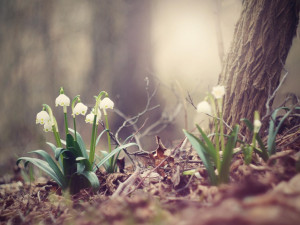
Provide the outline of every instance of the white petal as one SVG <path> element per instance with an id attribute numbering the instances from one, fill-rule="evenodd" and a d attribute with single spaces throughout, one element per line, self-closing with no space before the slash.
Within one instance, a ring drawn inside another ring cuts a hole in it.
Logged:
<path id="1" fill-rule="evenodd" d="M 262 125 L 260 120 L 254 120 L 254 132 L 257 133 L 258 133 L 259 130 L 261 126 Z"/>
<path id="2" fill-rule="evenodd" d="M 212 93 L 215 98 L 218 99 L 222 98 L 225 94 L 225 87 L 223 86 L 217 85 L 219 86 L 213 87 Z"/>
<path id="3" fill-rule="evenodd" d="M 50 118 L 49 114 L 45 111 L 42 111 L 38 113 L 36 117 L 36 123 L 38 124 L 42 124 L 42 125 L 46 123 L 50 122 Z"/>
<path id="4" fill-rule="evenodd" d="M 101 99 L 100 105 L 100 109 L 113 109 L 114 105 L 114 102 L 107 97 L 105 97 L 102 101 Z"/>
<path id="5" fill-rule="evenodd" d="M 70 101 L 69 96 L 68 98 L 65 94 L 61 94 L 56 98 L 55 103 L 55 105 L 58 106 L 58 105 L 63 106 L 68 106 L 70 105 Z"/>
<path id="6" fill-rule="evenodd" d="M 211 115 L 211 107 L 207 101 L 204 101 L 200 102 L 197 106 L 197 112 L 199 113 L 203 113 Z"/>
<path id="7" fill-rule="evenodd" d="M 74 106 L 73 114 L 78 115 L 80 114 L 85 115 L 87 111 L 88 107 L 84 105 L 84 104 L 80 102 L 81 103 L 77 103 L 75 107 Z"/>
<path id="8" fill-rule="evenodd" d="M 93 112 L 89 113 L 86 117 L 85 122 L 88 123 L 93 124 L 94 120 L 94 118 L 95 114 Z M 100 117 L 98 113 L 98 115 L 96 123 L 98 124 L 100 119 L 101 114 L 100 112 Z"/>
<path id="9" fill-rule="evenodd" d="M 50 122 L 48 122 L 44 124 L 44 130 L 45 132 L 49 132 L 50 131 L 51 133 L 52 129 L 52 126 Z"/>

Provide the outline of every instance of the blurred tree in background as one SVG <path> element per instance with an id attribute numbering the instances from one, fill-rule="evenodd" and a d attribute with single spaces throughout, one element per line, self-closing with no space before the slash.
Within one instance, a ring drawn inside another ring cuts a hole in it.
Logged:
<path id="1" fill-rule="evenodd" d="M 218 6 L 216 11 L 215 1 L 188 0 L 184 1 L 164 0 L 92 0 L 84 1 L 76 0 L 53 1 L 31 0 L 0 0 L 0 90 L 1 98 L 0 116 L 0 171 L 10 170 L 7 165 L 13 166 L 17 157 L 31 150 L 45 148 L 45 139 L 52 142 L 52 135 L 43 133 L 41 126 L 35 125 L 36 113 L 40 111 L 43 103 L 49 104 L 53 109 L 61 128 L 63 117 L 61 110 L 53 106 L 60 87 L 63 86 L 67 95 L 71 98 L 80 93 L 82 101 L 90 107 L 94 105 L 94 97 L 103 89 L 108 92 L 116 107 L 127 116 L 133 116 L 144 109 L 146 103 L 145 76 L 150 78 L 150 89 L 154 89 L 157 83 L 161 84 L 152 104 L 161 106 L 140 119 L 139 128 L 147 118 L 144 130 L 153 124 L 163 115 L 176 111 L 174 105 L 185 98 L 188 91 L 197 103 L 216 84 L 221 65 L 218 55 L 218 42 L 223 40 L 225 55 L 231 41 L 235 23 L 241 11 L 241 0 L 218 0 Z M 176 123 L 157 135 L 161 136 L 167 146 L 173 141 L 183 137 L 182 130 L 185 119 L 182 111 L 177 118 Z M 299 40 L 297 45 L 291 52 L 291 59 L 287 61 L 287 68 L 294 77 L 283 94 L 293 89 L 298 91 L 298 83 L 294 81 L 299 69 Z M 83 116 L 78 120 L 78 130 L 87 141 L 90 137 L 91 127 L 85 124 Z M 190 127 L 199 122 L 194 109 L 186 104 L 186 120 Z M 124 120 L 114 112 L 109 115 L 112 132 L 116 130 Z M 152 134 L 144 143 L 148 150 L 153 150 L 156 145 Z M 222 40 L 216 38 L 215 21 L 216 16 L 218 23 L 218 32 L 222 32 Z M 134 131 L 123 130 L 119 137 L 124 138 Z"/>

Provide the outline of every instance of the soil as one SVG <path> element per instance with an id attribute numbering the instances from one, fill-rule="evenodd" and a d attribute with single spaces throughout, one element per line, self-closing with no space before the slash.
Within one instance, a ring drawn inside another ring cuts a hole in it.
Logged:
<path id="1" fill-rule="evenodd" d="M 245 166 L 242 154 L 238 153 L 234 155 L 230 171 L 230 183 L 216 187 L 210 185 L 206 172 L 199 159 L 188 144 L 183 148 L 166 149 L 159 140 L 158 147 L 155 152 L 135 157 L 136 167 L 130 165 L 126 167 L 123 173 L 106 174 L 102 169 L 97 172 L 101 187 L 97 193 L 92 193 L 91 190 L 86 189 L 73 196 L 61 192 L 60 188 L 51 180 L 42 177 L 31 183 L 25 182 L 20 173 L 20 169 L 15 169 L 15 175 L 9 178 L 1 177 L 0 194 L 0 224 L 73 224 L 77 225 L 98 224 L 161 224 L 188 225 L 197 224 L 206 225 L 223 224 L 258 224 L 265 225 L 300 224 L 300 173 L 297 173 L 300 147 L 299 130 L 296 133 L 277 137 L 277 146 L 278 152 L 270 158 L 268 162 L 263 162 L 258 156 L 254 156 L 252 164 Z M 196 169 L 197 175 L 182 175 L 182 172 L 191 169 Z"/>

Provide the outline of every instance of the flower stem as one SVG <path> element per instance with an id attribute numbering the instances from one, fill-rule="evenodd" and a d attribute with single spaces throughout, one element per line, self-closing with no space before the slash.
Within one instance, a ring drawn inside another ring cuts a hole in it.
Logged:
<path id="1" fill-rule="evenodd" d="M 53 125 L 52 128 L 53 133 L 57 144 L 58 145 L 56 146 L 61 148 L 62 146 L 62 145 L 59 134 L 56 129 L 55 125 Z"/>
<path id="2" fill-rule="evenodd" d="M 108 117 L 106 112 L 104 111 L 105 120 L 106 124 L 107 135 L 108 143 L 109 153 L 111 153 L 111 140 L 109 132 L 110 132 L 109 129 Z M 113 165 L 113 158 L 115 157 L 111 157 L 109 160 L 109 164 L 111 168 Z"/>
<path id="3" fill-rule="evenodd" d="M 68 113 L 64 112 L 64 118 L 65 130 L 66 136 L 67 138 L 68 131 L 68 127 L 67 114 Z"/>
<path id="4" fill-rule="evenodd" d="M 91 142 L 90 149 L 90 153 L 89 158 L 90 164 L 93 164 L 95 152 L 95 139 L 97 126 L 96 123 L 97 119 L 97 115 L 95 115 L 94 118 L 92 132 Z"/>
<path id="5" fill-rule="evenodd" d="M 219 130 L 218 123 L 217 112 L 217 108 L 215 102 L 215 101 L 212 95 L 209 95 L 209 99 L 211 103 L 212 109 L 213 117 L 215 128 L 215 140 L 216 152 L 217 150 L 216 155 L 217 159 L 216 166 L 218 173 L 219 174 L 220 174 L 221 164 L 220 159 L 220 155 L 219 150 L 220 152 L 219 139 Z"/>
<path id="6" fill-rule="evenodd" d="M 77 141 L 76 127 L 76 123 L 75 116 L 73 117 L 73 121 L 74 131 L 75 141 Z"/>
<path id="7" fill-rule="evenodd" d="M 225 150 L 224 137 L 224 132 L 223 119 L 222 104 L 222 99 L 218 99 L 218 103 L 219 115 L 220 120 L 219 121 L 220 125 L 220 129 L 221 143 L 221 148 L 223 153 L 223 155 Z"/>

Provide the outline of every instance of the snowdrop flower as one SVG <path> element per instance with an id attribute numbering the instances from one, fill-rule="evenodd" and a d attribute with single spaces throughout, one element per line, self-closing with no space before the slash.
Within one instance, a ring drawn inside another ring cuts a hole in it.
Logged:
<path id="1" fill-rule="evenodd" d="M 223 86 L 217 85 L 219 86 L 213 87 L 212 93 L 213 95 L 216 99 L 221 99 L 225 94 L 225 87 Z"/>
<path id="2" fill-rule="evenodd" d="M 256 119 L 255 121 L 254 119 L 254 132 L 257 133 L 258 133 L 260 128 L 262 124 L 261 125 L 261 121 Z"/>
<path id="3" fill-rule="evenodd" d="M 86 117 L 85 122 L 88 123 L 93 124 L 95 114 L 91 111 Z M 98 114 L 96 124 L 98 124 L 101 117 L 101 113 L 99 109 L 98 110 Z"/>
<path id="4" fill-rule="evenodd" d="M 93 124 L 94 116 L 94 115 L 92 112 L 90 113 L 86 116 L 85 122 L 88 123 Z"/>
<path id="5" fill-rule="evenodd" d="M 52 124 L 50 122 L 46 122 L 44 125 L 44 131 L 46 132 L 50 132 L 48 131 L 52 132 Z"/>
<path id="6" fill-rule="evenodd" d="M 73 110 L 73 114 L 72 114 L 75 118 L 75 115 L 79 115 L 80 114 L 85 115 L 87 111 L 88 107 L 82 103 L 80 102 L 78 103 L 77 103 Z"/>
<path id="7" fill-rule="evenodd" d="M 36 117 L 36 124 L 39 124 L 44 125 L 46 123 L 50 123 L 50 118 L 49 114 L 45 111 L 42 111 L 38 113 Z"/>
<path id="8" fill-rule="evenodd" d="M 55 103 L 55 105 L 58 106 L 58 105 L 63 106 L 70 106 L 70 101 L 69 96 L 68 98 L 65 94 L 61 94 L 56 98 Z"/>
<path id="9" fill-rule="evenodd" d="M 114 102 L 110 99 L 107 97 L 105 97 L 100 103 L 100 109 L 113 109 L 114 106 Z"/>
<path id="10" fill-rule="evenodd" d="M 211 107 L 207 101 L 204 101 L 200 102 L 197 106 L 197 112 L 199 113 L 203 113 L 211 115 Z"/>

